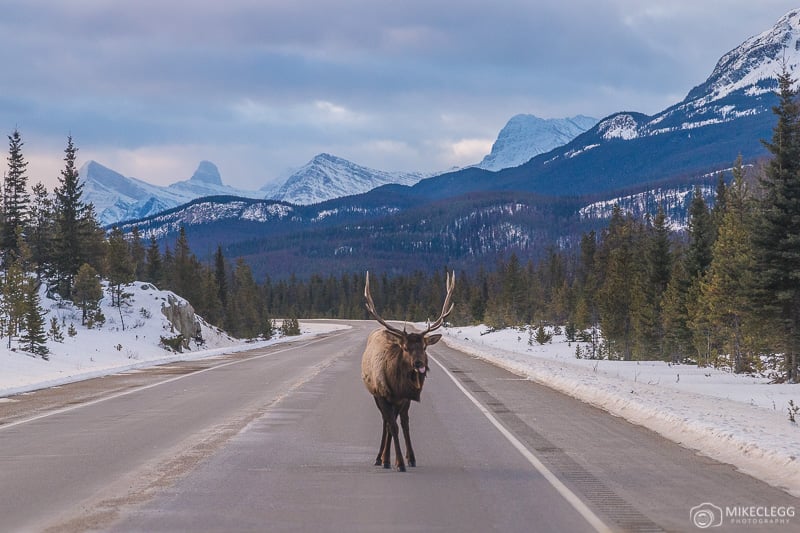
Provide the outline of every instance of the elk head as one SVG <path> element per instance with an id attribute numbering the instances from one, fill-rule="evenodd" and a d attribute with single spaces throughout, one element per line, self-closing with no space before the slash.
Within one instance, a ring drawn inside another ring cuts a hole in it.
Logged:
<path id="1" fill-rule="evenodd" d="M 365 290 L 366 308 L 373 318 L 384 326 L 386 332 L 395 337 L 401 350 L 402 367 L 413 369 L 411 378 L 419 391 L 429 370 L 426 348 L 438 342 L 441 338 L 442 334 L 429 334 L 441 327 L 445 319 L 451 312 L 453 308 L 452 300 L 455 282 L 455 274 L 447 274 L 446 286 L 447 292 L 440 316 L 432 323 L 428 322 L 426 329 L 421 332 L 407 332 L 405 328 L 401 330 L 387 323 L 377 312 L 370 291 L 368 271 L 366 275 Z"/>

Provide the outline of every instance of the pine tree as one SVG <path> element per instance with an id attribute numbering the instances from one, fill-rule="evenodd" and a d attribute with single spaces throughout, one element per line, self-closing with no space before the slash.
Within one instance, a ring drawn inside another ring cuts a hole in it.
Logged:
<path id="1" fill-rule="evenodd" d="M 233 283 L 229 297 L 228 320 L 226 329 L 238 337 L 252 338 L 260 334 L 263 328 L 263 324 L 258 299 L 258 290 L 252 276 L 252 271 L 242 258 L 238 258 L 233 274 Z M 295 281 L 295 291 L 297 284 Z"/>
<path id="2" fill-rule="evenodd" d="M 227 268 L 221 245 L 218 245 L 214 259 L 214 273 L 218 290 L 218 298 L 223 308 L 227 307 L 228 291 Z"/>
<path id="3" fill-rule="evenodd" d="M 122 329 L 125 330 L 124 320 L 122 309 L 125 299 L 124 286 L 134 281 L 134 268 L 131 260 L 127 243 L 121 230 L 118 226 L 114 226 L 108 238 L 108 243 L 107 266 L 108 270 L 107 274 L 112 296 L 112 305 L 118 307 Z"/>
<path id="4" fill-rule="evenodd" d="M 51 341 L 62 343 L 64 339 L 62 329 L 58 321 L 57 317 L 52 316 L 50 322 L 50 327 L 47 334 Z"/>
<path id="5" fill-rule="evenodd" d="M 36 183 L 32 189 L 33 195 L 30 214 L 30 227 L 26 238 L 31 251 L 31 258 L 35 267 L 36 273 L 39 278 L 50 273 L 53 254 L 54 240 L 54 207 L 46 189 L 41 183 Z"/>
<path id="6" fill-rule="evenodd" d="M 754 225 L 753 241 L 756 260 L 754 282 L 754 299 L 758 310 L 763 319 L 770 321 L 778 336 L 780 349 L 785 355 L 786 378 L 793 383 L 798 382 L 798 360 L 800 356 L 800 217 L 797 210 L 800 205 L 800 105 L 797 100 L 798 92 L 794 87 L 795 83 L 785 66 L 779 77 L 779 104 L 772 109 L 779 119 L 773 131 L 772 142 L 763 142 L 773 156 L 759 181 L 764 194 L 759 204 L 759 214 Z"/>
<path id="7" fill-rule="evenodd" d="M 163 279 L 163 273 L 161 256 L 159 247 L 155 237 L 151 237 L 149 245 L 146 251 L 146 273 L 144 279 L 149 282 L 161 286 Z"/>
<path id="8" fill-rule="evenodd" d="M 727 199 L 721 218 L 718 236 L 713 247 L 712 261 L 706 274 L 701 282 L 701 292 L 698 304 L 703 316 L 703 322 L 708 324 L 712 333 L 711 344 L 719 350 L 717 356 L 732 355 L 731 365 L 737 374 L 750 369 L 748 358 L 748 341 L 745 335 L 750 296 L 749 290 L 754 261 L 750 232 L 751 222 L 751 212 L 741 159 L 739 157 L 734 168 L 734 180 L 726 195 Z"/>
<path id="9" fill-rule="evenodd" d="M 41 307 L 37 283 L 34 278 L 28 278 L 25 289 L 25 316 L 24 323 L 25 331 L 20 339 L 25 350 L 31 353 L 42 356 L 43 359 L 48 360 L 49 350 L 47 346 L 47 340 L 44 329 L 44 312 Z"/>
<path id="10" fill-rule="evenodd" d="M 669 229 L 666 224 L 666 218 L 663 208 L 659 207 L 657 214 L 652 224 L 643 234 L 640 248 L 643 252 L 641 256 L 641 266 L 637 271 L 634 280 L 635 288 L 633 295 L 632 324 L 636 338 L 635 347 L 638 358 L 664 358 L 664 333 L 662 327 L 662 300 L 670 279 L 672 268 L 672 255 Z"/>
<path id="11" fill-rule="evenodd" d="M 12 135 L 8 136 L 9 140 L 8 172 L 5 179 L 3 194 L 3 214 L 2 235 L 0 235 L 0 241 L 7 265 L 18 252 L 19 244 L 18 240 L 22 230 L 26 227 L 29 219 L 30 198 L 27 189 L 27 179 L 26 172 L 27 162 L 22 153 L 23 142 L 19 130 L 15 129 Z"/>
<path id="12" fill-rule="evenodd" d="M 58 291 L 67 298 L 71 292 L 73 279 L 81 265 L 91 261 L 88 251 L 91 243 L 87 242 L 92 234 L 91 224 L 87 224 L 87 217 L 93 216 L 93 211 L 88 209 L 82 200 L 83 186 L 79 179 L 79 174 L 76 164 L 76 149 L 71 136 L 68 136 L 64 157 L 65 165 L 60 174 L 59 185 L 54 189 L 55 203 L 55 231 L 56 235 L 53 258 L 53 262 L 58 283 Z"/>
<path id="13" fill-rule="evenodd" d="M 71 296 L 82 310 L 82 325 L 86 325 L 91 316 L 94 312 L 98 303 L 103 298 L 102 288 L 98 274 L 96 270 L 85 262 L 79 269 L 74 281 L 73 291 Z"/>
<path id="14" fill-rule="evenodd" d="M 601 250 L 601 267 L 605 275 L 598 290 L 598 305 L 600 312 L 600 324 L 602 332 L 613 352 L 621 356 L 625 360 L 631 360 L 633 353 L 633 335 L 632 318 L 633 286 L 632 281 L 635 277 L 637 269 L 635 247 L 635 222 L 629 217 L 623 217 L 620 207 L 615 205 L 608 228 L 605 232 Z"/>
<path id="15" fill-rule="evenodd" d="M 142 241 L 138 226 L 134 225 L 131 231 L 129 246 L 130 250 L 129 252 L 134 265 L 134 277 L 138 280 L 143 280 L 146 272 L 146 250 L 142 242 Z"/>
<path id="16" fill-rule="evenodd" d="M 704 274 L 711 262 L 712 256 L 712 248 L 715 238 L 714 220 L 703 197 L 700 187 L 696 185 L 689 209 L 689 244 L 686 255 L 686 271 L 691 278 L 697 279 Z"/>
<path id="17" fill-rule="evenodd" d="M 2 286 L 2 298 L 0 298 L 0 316 L 2 316 L 5 326 L 5 330 L 1 333 L 8 337 L 7 347 L 11 348 L 12 339 L 18 335 L 23 324 L 26 315 L 25 282 L 25 274 L 21 261 L 18 257 L 14 262 L 9 265 L 4 274 Z"/>

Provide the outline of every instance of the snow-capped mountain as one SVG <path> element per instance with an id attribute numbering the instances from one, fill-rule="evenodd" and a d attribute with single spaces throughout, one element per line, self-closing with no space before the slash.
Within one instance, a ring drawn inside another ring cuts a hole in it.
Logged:
<path id="1" fill-rule="evenodd" d="M 746 118 L 753 122 L 765 122 L 758 117 L 773 121 L 771 108 L 774 103 L 778 77 L 784 66 L 795 78 L 800 72 L 800 9 L 787 13 L 771 28 L 746 40 L 739 46 L 722 56 L 706 81 L 692 89 L 683 101 L 653 116 L 625 112 L 612 115 L 600 121 L 591 134 L 579 138 L 563 153 L 555 157 L 573 157 L 599 146 L 603 141 L 618 140 L 632 140 L 678 133 L 688 138 L 707 135 L 708 127 L 729 125 Z M 754 155 L 764 149 L 757 143 L 742 148 Z M 761 138 L 769 138 L 769 130 L 758 132 Z"/>
<path id="2" fill-rule="evenodd" d="M 429 175 L 421 173 L 388 172 L 372 169 L 358 165 L 345 159 L 322 152 L 309 162 L 291 175 L 281 187 L 268 198 L 300 205 L 308 205 L 336 198 L 363 193 L 385 184 L 413 185 Z"/>
<path id="3" fill-rule="evenodd" d="M 136 178 L 127 177 L 94 161 L 86 162 L 79 172 L 84 184 L 84 202 L 93 203 L 100 223 L 104 225 L 147 217 L 203 197 L 216 196 L 234 196 L 243 198 L 279 200 L 299 205 L 307 205 L 331 199 L 363 193 L 385 184 L 412 185 L 430 174 L 420 173 L 385 172 L 368 168 L 329 154 L 319 154 L 307 164 L 289 176 L 280 187 L 269 183 L 257 191 L 237 189 L 224 184 L 218 168 L 210 161 L 202 161 L 190 179 L 177 182 L 165 187 L 151 184 Z"/>
<path id="4" fill-rule="evenodd" d="M 83 196 L 84 202 L 93 204 L 99 221 L 102 225 L 110 225 L 121 221 L 142 218 L 173 208 L 201 197 L 227 195 L 255 198 L 260 198 L 264 194 L 256 191 L 243 191 L 223 184 L 218 169 L 213 163 L 206 161 L 200 163 L 197 170 L 189 180 L 177 182 L 165 187 L 151 184 L 137 178 L 127 177 L 95 161 L 87 161 L 80 170 L 80 178 L 84 185 Z"/>
<path id="5" fill-rule="evenodd" d="M 167 188 L 156 186 L 138 179 L 124 176 L 113 170 L 94 161 L 87 161 L 80 170 L 80 179 L 83 184 L 83 200 L 94 205 L 96 214 L 100 223 L 105 225 L 124 220 L 148 216 L 188 201 L 187 196 L 177 191 L 171 191 Z"/>
<path id="6" fill-rule="evenodd" d="M 260 192 L 239 189 L 223 184 L 219 171 L 215 164 L 209 161 L 201 161 L 196 171 L 189 180 L 182 181 L 171 184 L 168 188 L 190 197 L 192 199 L 209 196 L 224 195 L 230 195 L 248 198 L 260 198 Z"/>
<path id="7" fill-rule="evenodd" d="M 537 155 L 548 152 L 571 141 L 580 134 L 588 130 L 597 123 L 597 119 L 580 115 L 571 118 L 557 119 L 543 119 L 530 114 L 518 114 L 511 118 L 500 132 L 491 150 L 476 167 L 493 171 L 519 166 L 525 163 Z"/>

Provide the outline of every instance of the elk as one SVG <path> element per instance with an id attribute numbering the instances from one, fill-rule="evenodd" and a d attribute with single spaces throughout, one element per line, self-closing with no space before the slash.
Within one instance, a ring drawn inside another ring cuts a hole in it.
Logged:
<path id="1" fill-rule="evenodd" d="M 369 335 L 362 359 L 362 379 L 367 389 L 373 396 L 382 417 L 382 434 L 380 447 L 374 464 L 389 469 L 390 465 L 392 441 L 394 445 L 396 461 L 395 466 L 398 471 L 405 472 L 405 466 L 400 447 L 397 419 L 399 415 L 406 447 L 406 456 L 409 466 L 416 467 L 416 461 L 409 433 L 409 409 L 411 400 L 419 402 L 423 386 L 429 370 L 426 348 L 438 342 L 442 334 L 429 334 L 441 327 L 445 319 L 453 309 L 452 299 L 455 283 L 455 274 L 447 274 L 446 287 L 447 291 L 440 316 L 422 332 L 401 330 L 389 324 L 377 313 L 370 291 L 369 275 L 367 271 L 364 294 L 368 313 L 384 327 L 375 330 Z"/>

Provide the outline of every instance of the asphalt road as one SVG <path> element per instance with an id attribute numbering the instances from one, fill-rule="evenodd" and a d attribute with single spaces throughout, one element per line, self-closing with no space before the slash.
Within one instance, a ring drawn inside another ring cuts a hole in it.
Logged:
<path id="1" fill-rule="evenodd" d="M 403 474 L 372 465 L 380 438 L 380 414 L 360 381 L 360 356 L 373 322 L 352 322 L 353 329 L 316 339 L 196 362 L 173 364 L 19 396 L 0 403 L 0 532 L 11 531 L 425 531 L 692 531 L 691 508 L 710 503 L 720 507 L 788 506 L 800 511 L 799 499 L 605 413 L 439 344 L 428 350 L 434 360 L 421 402 L 411 408 L 411 429 L 418 466 Z M 800 517 L 779 523 L 725 523 L 724 531 L 800 531 Z"/>

